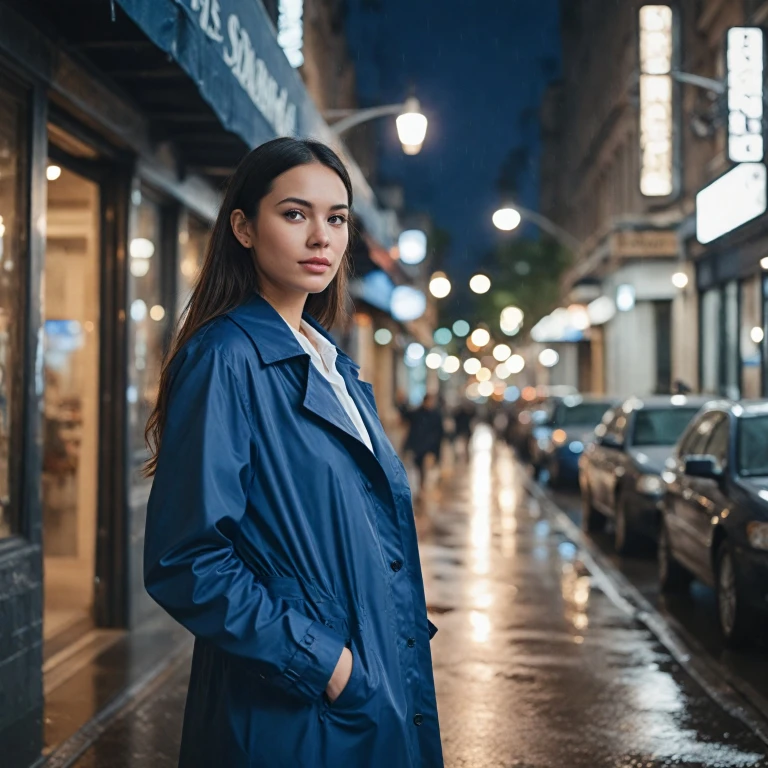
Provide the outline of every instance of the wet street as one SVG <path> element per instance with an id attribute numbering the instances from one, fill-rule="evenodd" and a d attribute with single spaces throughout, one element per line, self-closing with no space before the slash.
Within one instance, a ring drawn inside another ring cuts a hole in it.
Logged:
<path id="1" fill-rule="evenodd" d="M 603 571 L 584 565 L 591 562 L 558 528 L 547 507 L 525 491 L 526 473 L 505 445 L 494 444 L 489 430 L 478 428 L 469 460 L 444 467 L 442 478 L 418 505 L 417 517 L 430 618 L 439 628 L 432 647 L 446 766 L 461 768 L 634 768 L 677 765 L 725 768 L 768 765 L 767 746 L 739 720 L 723 711 L 677 663 L 653 635 L 626 610 Z M 80 768 L 162 767 L 176 764 L 188 667 L 187 656 L 148 687 L 109 724 L 75 764 Z"/>

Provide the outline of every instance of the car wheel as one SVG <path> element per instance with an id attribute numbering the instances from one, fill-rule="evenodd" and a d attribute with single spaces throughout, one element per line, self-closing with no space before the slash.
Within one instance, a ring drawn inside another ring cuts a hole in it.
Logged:
<path id="1" fill-rule="evenodd" d="M 593 533 L 601 531 L 605 528 L 606 522 L 606 518 L 593 507 L 590 491 L 586 488 L 582 490 L 582 529 L 588 533 Z"/>
<path id="2" fill-rule="evenodd" d="M 629 519 L 627 513 L 627 504 L 625 492 L 622 488 L 619 493 L 615 504 L 614 545 L 615 551 L 620 555 L 624 556 L 633 554 L 636 550 L 637 546 L 637 536 Z"/>
<path id="3" fill-rule="evenodd" d="M 661 592 L 666 593 L 682 592 L 687 590 L 693 578 L 691 573 L 675 560 L 672 551 L 666 526 L 663 522 L 659 530 L 658 544 L 658 573 Z"/>
<path id="4" fill-rule="evenodd" d="M 728 541 L 724 540 L 721 544 L 717 553 L 716 596 L 719 624 L 726 642 L 731 647 L 737 648 L 748 645 L 754 640 L 756 628 L 756 617 L 744 605 L 735 560 Z"/>

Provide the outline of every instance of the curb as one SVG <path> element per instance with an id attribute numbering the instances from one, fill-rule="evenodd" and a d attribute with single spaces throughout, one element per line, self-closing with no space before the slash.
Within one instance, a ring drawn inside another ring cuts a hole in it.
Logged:
<path id="1" fill-rule="evenodd" d="M 595 580 L 596 586 L 621 610 L 647 628 L 666 649 L 683 670 L 727 713 L 740 721 L 768 745 L 768 700 L 745 681 L 738 679 L 723 665 L 709 655 L 694 638 L 690 637 L 674 619 L 663 616 L 613 564 L 605 555 L 546 493 L 539 485 L 529 479 L 525 481 L 525 490 L 539 502 L 558 530 L 579 547 L 582 561 Z"/>

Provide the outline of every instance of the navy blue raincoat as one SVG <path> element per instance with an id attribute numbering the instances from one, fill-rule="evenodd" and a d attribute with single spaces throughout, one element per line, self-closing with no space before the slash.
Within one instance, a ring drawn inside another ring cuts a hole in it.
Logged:
<path id="1" fill-rule="evenodd" d="M 429 641 L 436 630 L 428 621 L 410 493 L 405 470 L 381 427 L 370 385 L 358 379 L 358 366 L 340 350 L 337 365 L 372 439 L 374 453 L 368 449 L 333 391 L 277 312 L 256 294 L 243 305 L 206 325 L 185 345 L 172 364 L 170 396 L 159 459 L 148 508 L 145 551 L 145 585 L 151 596 L 196 637 L 184 722 L 180 766 L 207 768 L 288 768 L 338 766 L 345 768 L 436 768 L 443 765 Z M 333 704 L 324 693 L 345 644 L 354 655 L 351 679 Z M 326 331 L 305 313 L 305 319 L 332 341 Z"/>

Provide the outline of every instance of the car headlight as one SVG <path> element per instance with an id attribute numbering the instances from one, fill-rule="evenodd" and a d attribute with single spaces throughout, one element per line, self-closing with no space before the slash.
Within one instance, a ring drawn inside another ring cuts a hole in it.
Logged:
<path id="1" fill-rule="evenodd" d="M 747 524 L 747 531 L 748 541 L 753 548 L 764 550 L 768 550 L 768 523 L 764 522 L 758 522 L 754 521 Z"/>
<path id="2" fill-rule="evenodd" d="M 636 489 L 638 493 L 651 496 L 660 494 L 663 490 L 663 483 L 660 476 L 649 474 L 639 476 L 636 485 Z"/>

